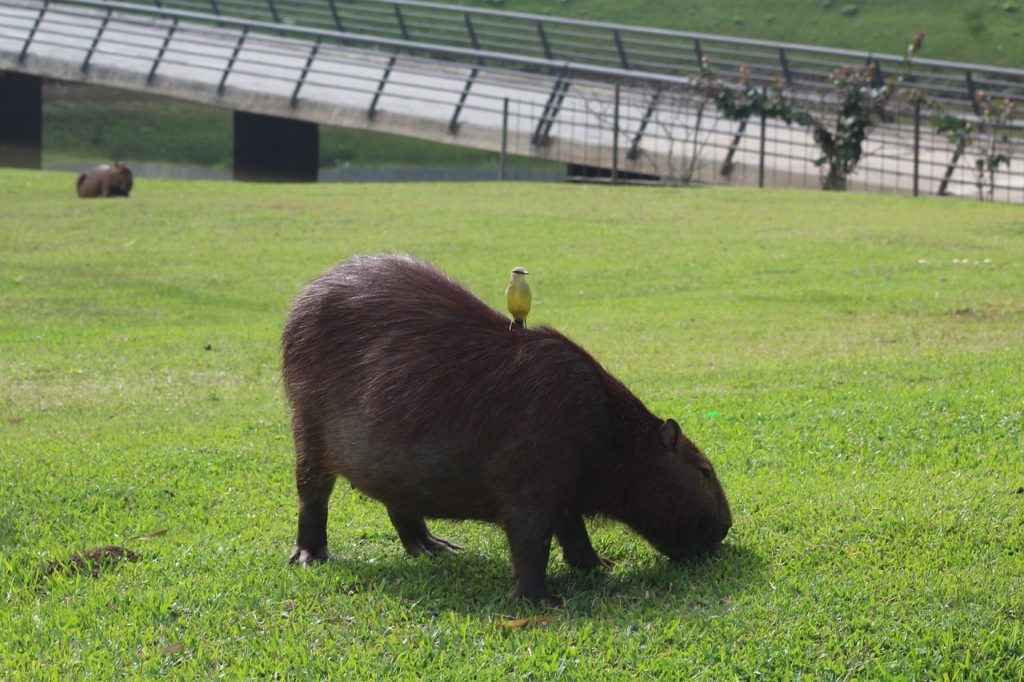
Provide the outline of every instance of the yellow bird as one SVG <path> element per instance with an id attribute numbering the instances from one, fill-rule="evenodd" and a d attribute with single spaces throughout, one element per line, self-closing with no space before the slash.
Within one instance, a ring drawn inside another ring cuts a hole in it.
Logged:
<path id="1" fill-rule="evenodd" d="M 525 279 L 529 272 L 524 268 L 520 266 L 514 268 L 511 272 L 510 279 L 505 291 L 508 310 L 512 314 L 513 320 L 508 329 L 515 325 L 526 328 L 525 322 L 531 308 L 532 294 L 530 288 Z"/>

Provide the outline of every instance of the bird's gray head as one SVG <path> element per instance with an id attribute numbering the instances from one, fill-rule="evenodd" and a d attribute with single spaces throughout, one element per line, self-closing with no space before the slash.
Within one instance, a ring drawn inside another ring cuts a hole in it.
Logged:
<path id="1" fill-rule="evenodd" d="M 516 267 L 511 270 L 512 274 L 516 274 L 525 275 L 530 273 L 525 269 L 525 268 L 521 266 Z"/>

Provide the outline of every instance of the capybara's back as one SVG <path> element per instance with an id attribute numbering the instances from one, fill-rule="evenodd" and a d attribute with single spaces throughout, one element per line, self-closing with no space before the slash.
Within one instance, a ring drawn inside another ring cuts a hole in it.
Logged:
<path id="1" fill-rule="evenodd" d="M 706 486 L 710 464 L 671 422 L 661 422 L 581 348 L 551 329 L 510 329 L 507 320 L 434 267 L 405 255 L 350 258 L 310 284 L 295 302 L 283 334 L 285 385 L 292 411 L 300 505 L 298 544 L 291 560 L 306 564 L 327 559 L 327 502 L 337 475 L 384 504 L 405 548 L 413 555 L 455 549 L 454 545 L 429 533 L 424 517 L 485 520 L 501 524 L 507 532 L 517 572 L 517 593 L 536 601 L 548 597 L 543 581 L 551 535 L 558 535 L 569 563 L 583 567 L 602 565 L 587 537 L 581 515 L 601 513 L 622 519 L 639 530 L 667 554 L 681 554 L 698 544 L 718 544 L 731 521 L 720 486 Z M 678 513 L 642 509 L 656 502 L 621 503 L 621 480 L 629 478 L 642 488 L 667 475 L 649 463 L 641 465 L 614 451 L 661 447 L 680 450 L 693 467 L 693 489 L 675 490 L 671 494 L 693 493 L 683 506 L 713 507 L 714 526 L 660 529 L 657 524 L 678 522 Z"/>

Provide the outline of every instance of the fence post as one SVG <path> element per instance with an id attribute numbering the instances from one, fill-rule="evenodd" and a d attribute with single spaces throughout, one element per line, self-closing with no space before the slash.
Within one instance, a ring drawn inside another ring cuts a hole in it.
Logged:
<path id="1" fill-rule="evenodd" d="M 509 98 L 505 97 L 503 101 L 502 126 L 501 139 L 501 148 L 499 162 L 499 180 L 502 181 L 506 180 L 506 169 L 507 149 L 508 127 Z"/>
<path id="2" fill-rule="evenodd" d="M 340 18 L 335 1 L 336 0 L 329 0 L 329 4 L 332 14 L 334 20 L 335 26 L 338 31 L 343 31 L 345 30 Z"/>
<path id="3" fill-rule="evenodd" d="M 921 103 L 915 101 L 914 118 L 914 138 L 913 161 L 913 196 L 919 196 L 919 176 L 920 144 L 920 115 Z"/>
<path id="4" fill-rule="evenodd" d="M 218 5 L 217 0 L 209 0 L 211 8 L 213 14 L 219 16 L 220 14 L 220 10 Z M 217 23 L 219 27 L 224 27 L 225 25 L 223 22 L 219 21 Z"/>
<path id="5" fill-rule="evenodd" d="M 760 128 L 759 151 L 758 174 L 758 188 L 764 188 L 765 164 L 766 121 L 766 113 L 762 110 L 760 114 Z M 763 98 L 766 98 L 766 89 L 763 89 Z"/>
<path id="6" fill-rule="evenodd" d="M 611 184 L 617 184 L 619 172 L 619 145 L 620 123 L 620 84 L 616 83 L 614 93 L 613 130 Z"/>

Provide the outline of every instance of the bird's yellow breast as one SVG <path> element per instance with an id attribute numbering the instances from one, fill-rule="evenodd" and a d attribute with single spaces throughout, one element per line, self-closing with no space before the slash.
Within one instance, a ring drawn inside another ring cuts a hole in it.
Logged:
<path id="1" fill-rule="evenodd" d="M 532 294 L 528 285 L 525 281 L 520 279 L 511 281 L 506 289 L 506 302 L 509 310 L 516 319 L 525 319 L 530 311 L 532 299 Z"/>

